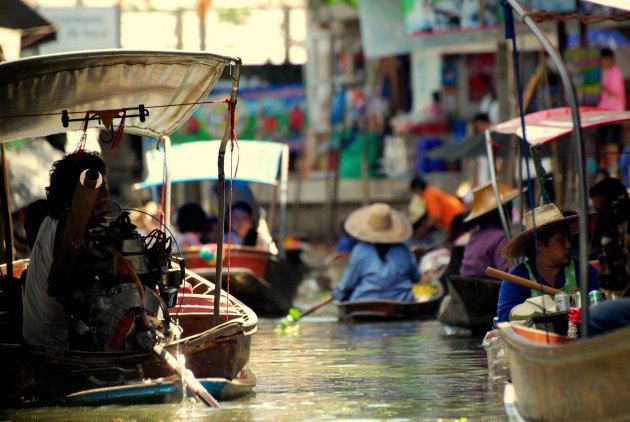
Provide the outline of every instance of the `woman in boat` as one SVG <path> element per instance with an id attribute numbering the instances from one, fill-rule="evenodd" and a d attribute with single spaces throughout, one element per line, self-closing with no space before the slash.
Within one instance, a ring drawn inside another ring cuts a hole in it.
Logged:
<path id="1" fill-rule="evenodd" d="M 104 176 L 106 168 L 104 161 L 95 153 L 82 151 L 70 154 L 54 163 L 50 175 L 50 183 L 46 190 L 47 199 L 46 208 L 46 215 L 39 228 L 31 256 L 26 278 L 23 301 L 23 335 L 26 343 L 64 347 L 68 345 L 68 329 L 65 309 L 58 299 L 48 294 L 48 278 L 57 244 L 67 220 L 77 184 L 82 172 L 87 169 L 95 169 Z M 100 189 L 93 216 L 98 217 L 106 212 L 108 195 L 105 182 Z"/>
<path id="2" fill-rule="evenodd" d="M 525 214 L 525 230 L 511 239 L 503 249 L 503 257 L 510 259 L 527 258 L 527 261 L 516 266 L 510 273 L 523 278 L 570 293 L 580 285 L 579 272 L 579 262 L 571 257 L 571 235 L 577 218 L 577 214 L 565 217 L 559 209 L 553 204 L 545 204 Z M 514 307 L 521 304 L 531 297 L 542 296 L 540 292 L 503 280 L 499 291 L 498 312 L 498 322 L 508 321 L 514 317 L 511 312 Z M 589 290 L 599 289 L 598 270 L 589 264 L 588 280 L 589 284 Z M 517 319 L 526 319 L 524 315 Z"/>
<path id="3" fill-rule="evenodd" d="M 199 204 L 190 202 L 180 207 L 177 213 L 177 225 L 179 232 L 177 236 L 177 242 L 180 247 L 196 246 L 208 243 L 216 243 L 217 227 L 217 220 L 208 216 Z"/>
<path id="4" fill-rule="evenodd" d="M 231 212 L 231 223 L 229 213 L 226 217 L 225 223 L 226 241 L 236 245 L 252 246 L 272 253 L 277 254 L 278 250 L 270 234 L 265 220 L 261 217 L 256 225 L 253 216 L 253 211 L 251 207 L 247 202 L 239 201 L 232 205 Z"/>
<path id="5" fill-rule="evenodd" d="M 491 183 L 489 182 L 474 189 L 472 193 L 473 199 L 471 211 L 464 221 L 470 229 L 470 237 L 465 248 L 459 274 L 465 277 L 487 277 L 485 269 L 489 266 L 505 272 L 509 269 L 508 260 L 501 254 L 508 240 L 501 224 L 501 220 L 495 194 Z M 511 201 L 518 196 L 519 191 L 498 180 L 498 188 L 502 204 L 505 208 L 505 213 L 509 225 L 511 210 Z"/>
<path id="6" fill-rule="evenodd" d="M 416 301 L 412 291 L 413 284 L 419 281 L 420 276 L 417 264 L 413 255 L 404 242 L 411 236 L 411 224 L 405 216 L 384 203 L 376 203 L 354 211 L 347 219 L 345 225 L 346 231 L 359 241 L 352 251 L 348 266 L 343 277 L 333 292 L 334 299 L 341 301 L 353 301 L 367 299 L 391 299 L 401 301 Z"/>

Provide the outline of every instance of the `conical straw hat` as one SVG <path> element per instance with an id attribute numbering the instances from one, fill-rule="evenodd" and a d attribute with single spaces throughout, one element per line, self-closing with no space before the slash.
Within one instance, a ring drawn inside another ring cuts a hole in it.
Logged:
<path id="1" fill-rule="evenodd" d="M 388 204 L 382 203 L 375 203 L 371 205 L 363 207 L 352 212 L 346 221 L 344 227 L 349 234 L 358 240 L 369 243 L 395 244 L 403 242 L 411 236 L 412 230 L 409 220 L 401 213 L 391 208 Z"/>
<path id="2" fill-rule="evenodd" d="M 525 230 L 512 238 L 503 249 L 502 253 L 504 257 L 513 259 L 525 256 L 525 247 L 530 238 L 533 236 L 534 222 L 536 226 L 536 230 L 540 230 L 544 228 L 553 227 L 554 225 L 572 223 L 577 219 L 578 215 L 573 215 L 565 217 L 555 204 L 546 204 L 527 212 L 524 217 L 525 226 Z"/>
<path id="3" fill-rule="evenodd" d="M 470 214 L 465 218 L 464 222 L 470 221 L 498 208 L 495 194 L 491 182 L 488 182 L 477 187 L 472 191 L 473 199 Z M 517 197 L 519 194 L 519 190 L 506 184 L 501 181 L 497 181 L 498 189 L 502 204 L 505 204 Z"/>

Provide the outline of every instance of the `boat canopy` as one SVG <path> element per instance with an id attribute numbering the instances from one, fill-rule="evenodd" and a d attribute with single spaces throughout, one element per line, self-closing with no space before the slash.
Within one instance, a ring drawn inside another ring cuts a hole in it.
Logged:
<path id="1" fill-rule="evenodd" d="M 282 153 L 288 153 L 288 147 L 284 144 L 276 142 L 249 140 L 239 140 L 234 149 L 234 156 L 230 160 L 230 151 L 227 152 L 223 168 L 228 179 L 232 173 L 235 179 L 273 185 L 277 184 L 280 172 Z M 179 182 L 218 179 L 218 168 L 217 164 L 219 149 L 221 141 L 211 140 L 184 143 L 173 145 L 168 152 L 171 182 Z M 163 184 L 164 176 L 164 162 L 163 151 L 152 149 L 146 152 L 147 175 L 144 181 L 135 185 L 136 188 L 144 188 Z M 233 171 L 229 171 L 231 166 Z"/>
<path id="2" fill-rule="evenodd" d="M 81 129 L 82 121 L 88 111 L 117 110 L 125 109 L 127 114 L 124 124 L 125 132 L 158 139 L 177 130 L 207 97 L 221 75 L 225 66 L 235 62 L 232 58 L 206 53 L 194 53 L 174 51 L 135 51 L 116 49 L 88 51 L 37 56 L 6 62 L 0 64 L 0 142 L 48 135 Z M 139 105 L 143 105 L 150 113 L 143 122 L 137 117 Z M 61 118 L 63 110 L 67 110 L 69 117 L 68 127 L 63 127 Z M 90 127 L 106 128 L 100 121 L 90 122 Z"/>
<path id="3" fill-rule="evenodd" d="M 542 145 L 557 139 L 572 132 L 574 127 L 571 114 L 571 110 L 568 106 L 535 112 L 525 115 L 526 134 L 528 143 L 532 145 Z M 579 110 L 582 129 L 586 128 L 630 120 L 630 111 L 615 111 L 603 109 L 595 107 L 580 107 Z M 523 132 L 520 118 L 515 118 L 510 120 L 496 125 L 491 128 L 492 131 L 507 134 L 514 134 L 523 139 Z"/>

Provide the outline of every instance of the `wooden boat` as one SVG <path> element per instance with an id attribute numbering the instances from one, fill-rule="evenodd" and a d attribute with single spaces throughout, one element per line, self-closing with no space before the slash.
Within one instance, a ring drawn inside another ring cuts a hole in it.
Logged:
<path id="1" fill-rule="evenodd" d="M 222 284 L 229 292 L 248 306 L 260 317 L 275 317 L 286 316 L 294 301 L 303 275 L 294 265 L 272 253 L 252 247 L 231 245 L 224 253 L 224 265 L 229 265 L 229 269 L 224 272 Z M 205 248 L 211 247 L 216 251 L 216 245 L 191 246 L 182 251 L 188 268 L 203 277 L 211 281 L 215 280 L 216 264 L 211 262 L 207 262 L 202 258 L 201 251 Z"/>
<path id="2" fill-rule="evenodd" d="M 299 254 L 294 250 L 289 254 L 284 245 L 286 212 L 286 195 L 280 195 L 279 207 L 272 205 L 272 210 L 279 208 L 279 250 L 273 252 L 248 246 L 232 245 L 223 249 L 223 266 L 229 266 L 229 292 L 254 310 L 259 316 L 270 317 L 285 316 L 292 306 L 298 287 L 302 280 L 304 266 L 299 259 Z M 277 188 L 286 193 L 289 149 L 288 145 L 276 142 L 249 140 L 239 140 L 239 171 L 234 179 L 243 182 L 252 182 Z M 217 168 L 209 163 L 209 157 L 216 157 L 220 141 L 198 141 L 175 145 L 169 152 L 169 160 L 175 167 L 171 173 L 171 181 L 181 183 L 204 180 L 216 180 L 218 176 Z M 217 245 L 212 244 L 182 248 L 182 253 L 187 263 L 187 267 L 211 281 L 215 281 L 216 261 L 203 258 L 199 253 L 211 251 L 209 255 L 216 256 Z M 161 184 L 163 167 L 160 153 L 151 149 L 145 154 L 148 165 L 147 176 L 142 183 L 137 184 L 136 188 L 145 188 Z M 228 283 L 228 274 L 223 273 L 222 283 Z"/>
<path id="3" fill-rule="evenodd" d="M 463 328 L 471 330 L 473 334 L 484 333 L 492 328 L 492 321 L 496 313 L 498 294 L 501 282 L 497 280 L 473 277 L 464 277 L 450 274 L 446 276 L 449 294 L 444 299 L 439 309 L 438 320 L 443 324 L 450 326 Z"/>
<path id="4" fill-rule="evenodd" d="M 154 355 L 146 351 L 91 352 L 17 343 L 0 343 L 0 370 L 3 375 L 2 391 L 0 403 L 5 406 L 38 405 L 51 403 L 67 405 L 101 405 L 107 403 L 146 403 L 180 401 L 182 396 L 181 382 L 175 382 L 172 378 L 172 370 Z M 185 360 L 187 368 L 220 399 L 229 399 L 242 396 L 252 391 L 257 381 L 248 366 L 251 344 L 251 337 L 257 330 L 257 318 L 255 313 L 236 299 L 222 292 L 220 325 L 212 325 L 214 285 L 187 270 L 186 280 L 190 285 L 190 289 L 180 292 L 177 305 L 169 311 L 178 318 L 183 334 L 181 338 L 165 347 L 171 354 L 182 356 Z"/>
<path id="5" fill-rule="evenodd" d="M 510 397 L 506 394 L 507 399 L 512 398 L 510 412 L 516 410 L 525 421 L 551 421 L 555 422 L 572 421 L 617 421 L 628 420 L 630 413 L 630 390 L 626 387 L 630 374 L 630 327 L 587 339 L 572 340 L 562 336 L 531 328 L 527 328 L 508 323 L 501 323 L 498 328 L 508 350 L 512 382 L 514 396 Z"/>
<path id="6" fill-rule="evenodd" d="M 108 306 L 98 306 L 95 316 L 102 319 L 86 321 L 91 325 L 82 334 L 94 335 L 108 320 L 120 347 L 96 347 L 91 351 L 25 344 L 21 338 L 21 277 L 27 262 L 12 260 L 11 222 L 6 197 L 7 180 L 2 162 L 0 221 L 4 235 L 5 263 L 0 270 L 0 368 L 3 378 L 0 402 L 4 406 L 59 404 L 102 404 L 112 402 L 147 402 L 180 400 L 172 375 L 188 369 L 195 376 L 184 375 L 180 378 L 208 404 L 215 404 L 203 389 L 206 384 L 218 397 L 231 398 L 245 394 L 253 389 L 256 381 L 248 366 L 252 335 L 257 331 L 257 317 L 252 310 L 217 286 L 189 271 L 180 272 L 177 258 L 170 256 L 170 241 L 161 230 L 153 256 L 148 258 L 149 246 L 140 238 L 141 249 L 133 253 L 158 263 L 148 278 L 141 281 L 134 267 L 122 253 L 123 248 L 102 240 L 101 249 L 111 253 L 109 267 L 113 268 L 111 286 L 82 297 L 92 299 L 100 294 L 104 305 L 125 303 L 125 324 L 120 331 L 122 319 Z M 40 137 L 71 130 L 84 130 L 88 125 L 112 131 L 118 122 L 118 131 L 161 139 L 165 152 L 170 146 L 169 135 L 183 125 L 210 92 L 226 67 L 231 67 L 232 90 L 228 102 L 233 113 L 238 87 L 241 60 L 206 53 L 112 50 L 100 50 L 28 58 L 0 64 L 0 95 L 4 100 L 0 106 L 0 144 L 15 139 Z M 170 172 L 164 171 L 164 221 L 170 221 Z M 174 334 L 159 340 L 160 332 L 147 317 L 145 304 L 154 306 L 155 323 L 168 322 L 165 334 Z M 145 319 L 140 334 L 147 334 L 147 343 L 143 345 L 134 329 L 134 309 Z M 217 160 L 222 164 L 231 127 L 227 124 Z M 121 241 L 136 238 L 133 226 L 128 223 Z M 181 330 L 181 336 L 169 330 L 176 319 Z M 185 366 L 173 361 L 172 356 L 181 356 Z M 224 189 L 224 178 L 219 178 L 219 190 Z M 151 302 L 140 299 L 143 290 Z M 118 272 L 118 264 L 127 269 L 125 273 Z M 196 376 L 201 380 L 201 387 L 195 384 Z M 125 344 L 130 338 L 139 344 Z M 84 118 L 71 118 L 79 112 Z M 74 108 L 59 113 L 62 107 Z M 166 312 L 168 302 L 174 305 Z M 217 277 L 221 281 L 221 268 Z"/>
<path id="7" fill-rule="evenodd" d="M 333 302 L 338 306 L 338 316 L 340 320 L 351 320 L 355 321 L 376 320 L 399 320 L 430 319 L 435 318 L 441 301 L 444 296 L 444 290 L 438 282 L 438 292 L 427 301 L 419 302 L 388 300 L 390 299 L 372 300 L 346 301 L 342 302 L 337 301 Z"/>

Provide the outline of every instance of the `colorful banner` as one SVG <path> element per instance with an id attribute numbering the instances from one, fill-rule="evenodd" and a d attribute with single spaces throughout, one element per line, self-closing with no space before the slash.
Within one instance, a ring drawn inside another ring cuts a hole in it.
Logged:
<path id="1" fill-rule="evenodd" d="M 573 48 L 565 50 L 565 59 L 575 85 L 578 96 L 579 104 L 587 106 L 598 106 L 601 89 L 600 49 L 596 48 Z"/>
<path id="2" fill-rule="evenodd" d="M 305 138 L 306 118 L 305 90 L 301 84 L 286 84 L 260 88 L 243 88 L 239 90 L 236 114 L 236 131 L 238 139 L 251 139 L 275 141 L 288 143 L 293 150 L 300 149 Z M 201 140 L 222 138 L 225 129 L 227 112 L 227 105 L 222 103 L 203 105 L 195 112 L 186 125 L 172 135 L 171 139 L 174 144 Z M 215 90 L 207 100 L 214 101 L 219 101 L 230 95 L 228 90 Z"/>
<path id="3" fill-rule="evenodd" d="M 432 35 L 471 29 L 478 29 L 482 26 L 490 26 L 499 24 L 503 21 L 502 10 L 497 0 L 483 0 L 482 4 L 479 0 L 401 0 L 403 22 L 406 34 L 410 36 L 427 35 Z M 480 20 L 480 11 L 484 12 Z"/>

